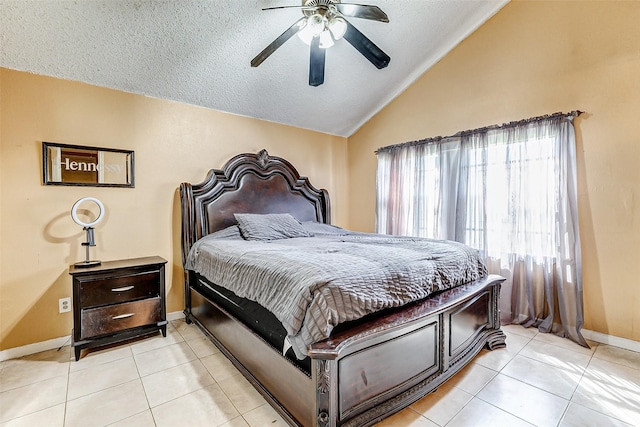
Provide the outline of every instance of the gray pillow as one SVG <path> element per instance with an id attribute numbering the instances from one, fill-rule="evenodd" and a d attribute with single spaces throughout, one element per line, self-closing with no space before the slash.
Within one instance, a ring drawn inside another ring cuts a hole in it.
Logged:
<path id="1" fill-rule="evenodd" d="M 243 238 L 247 240 L 274 240 L 301 237 L 312 237 L 313 235 L 306 231 L 300 222 L 295 218 L 289 214 L 257 214 L 235 213 L 234 215 Z"/>
<path id="2" fill-rule="evenodd" d="M 206 237 L 210 238 L 230 240 L 241 240 L 243 239 L 237 224 L 228 227 L 210 234 Z"/>

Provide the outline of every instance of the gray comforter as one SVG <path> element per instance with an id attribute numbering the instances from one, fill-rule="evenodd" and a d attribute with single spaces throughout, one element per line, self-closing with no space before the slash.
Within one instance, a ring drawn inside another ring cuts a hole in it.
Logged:
<path id="1" fill-rule="evenodd" d="M 248 241 L 243 239 L 235 226 L 202 238 L 191 248 L 186 267 L 203 275 L 213 282 L 232 291 L 239 296 L 255 301 L 276 315 L 284 326 L 297 357 L 305 358 L 308 344 L 327 338 L 337 324 L 356 319 L 386 308 L 397 307 L 426 297 L 433 293 L 481 278 L 487 274 L 486 268 L 477 251 L 457 242 L 350 232 L 341 228 L 315 223 L 302 223 L 313 236 L 269 241 Z"/>

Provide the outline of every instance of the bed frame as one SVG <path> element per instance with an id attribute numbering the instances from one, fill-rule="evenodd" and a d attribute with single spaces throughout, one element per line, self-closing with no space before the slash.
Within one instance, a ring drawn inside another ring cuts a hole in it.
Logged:
<path id="1" fill-rule="evenodd" d="M 500 329 L 498 304 L 500 284 L 505 278 L 495 275 L 445 291 L 425 300 L 371 317 L 309 347 L 308 353 L 311 359 L 310 372 L 302 370 L 245 325 L 199 291 L 196 272 L 185 270 L 185 321 L 198 325 L 288 423 L 303 426 L 369 426 L 415 402 L 436 389 L 472 360 L 483 347 L 493 349 L 505 346 L 505 335 Z M 229 160 L 222 170 L 211 170 L 204 181 L 198 184 L 183 183 L 180 187 L 182 214 L 182 254 L 183 264 L 191 246 L 201 237 L 236 223 L 233 213 L 290 213 L 301 221 L 312 220 L 330 224 L 330 206 L 327 191 L 314 188 L 288 161 L 261 151 L 256 154 L 241 154 Z"/>

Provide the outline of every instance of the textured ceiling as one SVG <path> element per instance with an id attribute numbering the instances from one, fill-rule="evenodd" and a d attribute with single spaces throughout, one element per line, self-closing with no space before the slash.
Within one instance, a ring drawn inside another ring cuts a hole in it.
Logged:
<path id="1" fill-rule="evenodd" d="M 303 15 L 299 9 L 260 10 L 265 7 L 301 4 L 300 0 L 46 0 L 40 1 L 0 0 L 0 66 L 8 68 L 42 74 L 205 107 L 341 136 L 349 136 L 455 46 L 505 5 L 508 0 L 358 0 L 353 3 L 377 4 L 389 16 L 390 24 L 353 18 L 349 21 L 388 54 L 392 60 L 387 68 L 378 70 L 343 39 L 326 53 L 325 83 L 317 88 L 308 86 L 309 47 L 294 36 L 257 68 L 250 68 L 251 59 Z"/>

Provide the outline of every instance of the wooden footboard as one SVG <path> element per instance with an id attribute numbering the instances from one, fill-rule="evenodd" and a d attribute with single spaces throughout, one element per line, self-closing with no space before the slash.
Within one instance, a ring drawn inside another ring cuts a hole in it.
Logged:
<path id="1" fill-rule="evenodd" d="M 500 283 L 505 279 L 499 276 L 490 276 L 482 280 L 441 293 L 431 298 L 350 328 L 324 341 L 312 345 L 309 350 L 312 366 L 311 378 L 236 319 L 192 289 L 190 291 L 191 309 L 184 310 L 188 321 L 195 321 L 221 350 L 291 425 L 312 426 L 369 426 L 406 407 L 433 391 L 467 364 L 485 347 L 492 349 L 505 346 L 505 336 L 500 329 L 498 305 Z"/>

